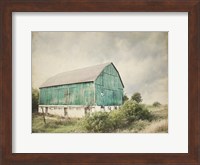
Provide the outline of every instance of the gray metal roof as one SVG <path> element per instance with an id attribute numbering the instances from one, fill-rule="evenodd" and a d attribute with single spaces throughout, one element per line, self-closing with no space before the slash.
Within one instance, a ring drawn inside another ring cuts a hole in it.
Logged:
<path id="1" fill-rule="evenodd" d="M 50 78 L 40 86 L 40 88 L 54 86 L 62 85 L 67 84 L 71 84 L 84 82 L 88 82 L 95 81 L 96 79 L 103 70 L 107 65 L 111 64 L 111 62 L 107 63 L 106 63 L 89 67 L 84 68 L 75 70 L 69 71 L 62 73 L 56 75 Z"/>

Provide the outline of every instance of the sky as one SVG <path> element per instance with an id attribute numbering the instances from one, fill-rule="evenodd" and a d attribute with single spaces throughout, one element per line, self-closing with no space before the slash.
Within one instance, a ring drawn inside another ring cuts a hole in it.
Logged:
<path id="1" fill-rule="evenodd" d="M 125 87 L 124 92 L 129 98 L 136 92 L 141 93 L 144 103 L 151 104 L 156 101 L 158 101 L 163 104 L 168 104 L 168 32 L 32 32 L 32 87 L 38 88 L 50 77 L 63 72 L 109 62 L 113 62 L 119 72 Z"/>

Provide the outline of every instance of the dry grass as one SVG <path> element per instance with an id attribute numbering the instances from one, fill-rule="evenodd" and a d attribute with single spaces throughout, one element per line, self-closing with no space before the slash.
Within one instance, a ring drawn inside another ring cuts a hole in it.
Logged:
<path id="1" fill-rule="evenodd" d="M 145 133 L 167 133 L 168 131 L 168 121 L 167 119 L 163 119 L 163 120 L 153 122 L 143 130 L 140 132 Z"/>
<path id="2" fill-rule="evenodd" d="M 73 133 L 89 132 L 85 129 L 84 125 L 83 120 L 73 119 L 69 119 L 53 115 L 49 115 L 45 116 L 46 120 L 46 124 L 44 124 L 43 118 L 42 114 L 35 113 L 32 117 L 33 117 L 32 124 L 32 132 L 35 133 Z M 152 121 L 144 120 L 138 120 L 131 123 L 125 126 L 126 127 L 119 128 L 113 131 L 113 133 L 164 133 L 168 133 L 168 107 L 166 106 L 152 107 L 154 106 L 148 106 L 148 108 L 153 116 L 153 117 Z"/>

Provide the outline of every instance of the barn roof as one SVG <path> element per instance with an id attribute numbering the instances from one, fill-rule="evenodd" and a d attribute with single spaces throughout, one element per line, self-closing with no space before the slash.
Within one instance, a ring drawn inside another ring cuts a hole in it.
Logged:
<path id="1" fill-rule="evenodd" d="M 86 82 L 92 82 L 96 80 L 96 79 L 103 70 L 107 65 L 111 64 L 115 67 L 111 62 L 107 63 L 106 63 L 89 67 L 74 70 L 61 73 L 54 76 L 50 78 L 40 86 L 40 88 L 54 86 L 62 85 L 67 84 L 72 84 Z"/>

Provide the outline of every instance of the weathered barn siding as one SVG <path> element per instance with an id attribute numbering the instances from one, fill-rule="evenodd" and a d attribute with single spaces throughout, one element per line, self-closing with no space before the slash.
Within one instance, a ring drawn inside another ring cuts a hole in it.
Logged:
<path id="1" fill-rule="evenodd" d="M 91 112 L 100 111 L 110 111 L 118 108 L 122 104 L 123 90 L 124 86 L 121 79 L 119 74 L 113 63 L 106 63 L 99 65 L 76 70 L 67 72 L 61 73 L 50 78 L 40 87 L 40 95 L 39 112 L 43 112 L 69 117 L 76 117 L 81 118 L 86 114 Z"/>
<path id="2" fill-rule="evenodd" d="M 118 73 L 115 68 L 111 63 L 110 65 L 106 66 L 98 77 L 95 81 L 95 100 L 97 105 L 107 106 L 116 105 L 121 105 L 122 103 L 123 89 L 123 85 L 120 78 Z"/>
<path id="3" fill-rule="evenodd" d="M 72 84 L 57 86 L 42 88 L 40 90 L 40 105 L 94 105 L 95 100 L 94 99 L 94 86 L 93 82 L 88 82 L 86 83 Z"/>

